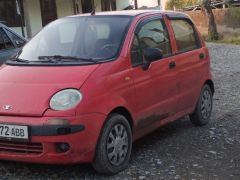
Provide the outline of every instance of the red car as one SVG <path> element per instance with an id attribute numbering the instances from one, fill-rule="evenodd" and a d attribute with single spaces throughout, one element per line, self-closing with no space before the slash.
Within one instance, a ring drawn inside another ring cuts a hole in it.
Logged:
<path id="1" fill-rule="evenodd" d="M 165 124 L 187 115 L 195 125 L 204 125 L 209 122 L 212 109 L 212 98 L 214 91 L 214 86 L 211 75 L 209 54 L 201 35 L 187 15 L 175 12 L 147 11 L 124 11 L 122 12 L 109 12 L 90 15 L 83 15 L 67 17 L 49 24 L 30 41 L 23 48 L 14 60 L 8 61 L 0 69 L 0 159 L 50 164 L 63 164 L 92 162 L 94 167 L 98 172 L 106 174 L 114 174 L 127 167 L 131 153 L 132 142 Z"/>

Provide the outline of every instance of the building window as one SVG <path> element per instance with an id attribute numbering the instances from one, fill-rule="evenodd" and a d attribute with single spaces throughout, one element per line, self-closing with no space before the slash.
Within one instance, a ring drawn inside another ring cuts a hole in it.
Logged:
<path id="1" fill-rule="evenodd" d="M 57 13 L 56 0 L 40 0 L 41 13 L 42 19 L 42 25 L 45 26 L 49 23 L 57 19 Z"/>
<path id="2" fill-rule="evenodd" d="M 0 20 L 6 22 L 8 26 L 13 27 L 20 27 L 21 25 L 21 17 L 17 14 L 16 1 L 17 0 L 0 0 Z M 19 0 L 20 8 L 22 15 L 22 17 L 24 17 L 23 10 L 23 1 L 21 0 Z M 23 21 L 24 23 L 24 20 Z"/>
<path id="3" fill-rule="evenodd" d="M 81 1 L 82 3 L 82 12 L 85 13 L 91 13 L 93 11 L 94 5 L 94 1 L 92 0 L 83 0 Z"/>
<path id="4" fill-rule="evenodd" d="M 116 10 L 116 0 L 101 0 L 102 11 L 112 11 Z"/>

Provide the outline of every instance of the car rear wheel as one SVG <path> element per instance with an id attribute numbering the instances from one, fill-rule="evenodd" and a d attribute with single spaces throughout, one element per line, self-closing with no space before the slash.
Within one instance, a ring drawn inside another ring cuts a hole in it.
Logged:
<path id="1" fill-rule="evenodd" d="M 119 114 L 112 114 L 107 120 L 107 121 L 102 131 L 101 136 L 98 143 L 96 151 L 95 159 L 93 163 L 93 168 L 94 166 L 95 170 L 101 173 L 108 175 L 112 175 L 117 173 L 125 169 L 128 165 L 128 163 L 130 158 L 132 146 L 132 135 L 131 128 L 129 123 L 125 117 Z"/>
<path id="2" fill-rule="evenodd" d="M 190 119 L 193 124 L 198 126 L 202 126 L 207 124 L 208 123 L 209 123 L 212 111 L 213 99 L 213 94 L 209 85 L 204 85 L 201 91 L 199 99 L 197 103 L 197 105 L 193 114 L 190 115 Z"/>

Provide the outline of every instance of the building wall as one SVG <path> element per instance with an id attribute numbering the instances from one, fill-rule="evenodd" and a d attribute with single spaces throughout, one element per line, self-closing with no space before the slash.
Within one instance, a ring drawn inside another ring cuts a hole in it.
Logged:
<path id="1" fill-rule="evenodd" d="M 138 0 L 138 8 L 141 8 L 143 6 L 151 7 L 155 7 L 158 6 L 158 0 Z"/>
<path id="2" fill-rule="evenodd" d="M 101 12 L 101 0 L 94 0 L 94 6 L 96 6 L 96 12 Z"/>
<path id="3" fill-rule="evenodd" d="M 144 6 L 149 7 L 147 8 L 156 7 L 158 6 L 158 0 L 137 0 L 138 4 L 138 8 L 140 8 Z M 165 10 L 167 0 L 160 0 L 160 4 L 161 4 L 160 6 L 161 10 Z M 129 3 L 133 5 L 134 5 L 134 1 L 133 0 L 129 0 Z"/>
<path id="4" fill-rule="evenodd" d="M 117 10 L 122 10 L 128 6 L 129 6 L 132 0 L 117 0 L 116 4 L 117 2 Z"/>
<path id="5" fill-rule="evenodd" d="M 37 33 L 42 27 L 42 21 L 40 8 L 40 4 L 39 0 L 24 0 L 24 5 L 25 23 L 26 27 L 24 28 L 26 37 L 28 38 L 31 37 Z M 14 27 L 13 30 L 19 34 L 22 35 L 21 27 Z"/>
<path id="6" fill-rule="evenodd" d="M 27 35 L 28 38 L 32 37 L 42 29 L 42 21 L 40 5 L 40 1 L 38 0 L 24 0 L 24 4 L 25 22 L 27 27 L 25 31 Z M 58 18 L 60 18 L 74 14 L 72 0 L 56 0 L 57 14 Z M 13 28 L 17 33 L 21 34 L 21 28 Z"/>
<path id="7" fill-rule="evenodd" d="M 57 12 L 58 19 L 59 18 L 65 17 L 71 15 L 75 14 L 74 13 L 73 6 L 73 1 L 71 0 L 56 0 Z"/>
<path id="8" fill-rule="evenodd" d="M 239 37 L 240 35 L 240 20 L 233 17 L 229 17 L 228 14 L 229 9 L 216 9 L 214 10 L 213 11 L 214 15 L 217 26 L 218 31 L 220 34 L 221 35 L 226 37 L 230 37 L 234 36 L 235 37 Z M 198 28 L 200 32 L 204 35 L 207 35 L 208 31 L 208 18 L 204 12 L 200 11 L 195 11 L 193 12 L 186 12 L 192 19 Z M 239 10 L 240 12 L 240 7 Z"/>
<path id="9" fill-rule="evenodd" d="M 42 29 L 42 20 L 41 13 L 40 4 L 39 0 L 23 0 L 24 4 L 25 23 L 26 25 L 25 30 L 25 34 L 27 35 L 27 39 L 32 37 Z M 58 18 L 60 18 L 74 14 L 74 5 L 72 0 L 56 0 L 57 12 Z M 154 7 L 158 6 L 158 0 L 138 0 L 138 7 L 146 6 L 149 7 Z M 122 10 L 128 6 L 130 5 L 134 5 L 134 0 L 116 0 L 117 6 L 117 10 Z M 99 12 L 101 11 L 101 0 L 94 0 L 94 6 L 96 6 L 96 11 Z M 82 12 L 81 0 L 75 0 L 76 4 L 78 4 L 80 13 Z M 21 29 L 20 27 L 16 27 L 12 29 L 15 30 L 18 34 L 22 34 Z M 161 0 L 162 6 L 163 8 L 166 0 Z"/>
<path id="10" fill-rule="evenodd" d="M 42 26 L 42 19 L 41 15 L 40 4 L 39 0 L 25 0 L 25 4 L 24 2 L 25 8 L 24 6 L 25 12 L 25 20 L 28 28 L 27 29 L 28 33 L 27 33 L 29 37 L 31 37 L 33 36 L 41 30 Z"/>
<path id="11" fill-rule="evenodd" d="M 166 4 L 167 0 L 162 0 L 160 1 L 161 3 L 161 9 L 164 10 L 166 9 Z"/>
<path id="12" fill-rule="evenodd" d="M 117 10 L 122 10 L 128 6 L 129 6 L 130 2 L 129 4 L 129 0 L 117 0 L 116 2 Z M 101 12 L 102 11 L 101 4 L 101 0 L 94 0 L 94 6 L 96 6 L 96 12 Z"/>

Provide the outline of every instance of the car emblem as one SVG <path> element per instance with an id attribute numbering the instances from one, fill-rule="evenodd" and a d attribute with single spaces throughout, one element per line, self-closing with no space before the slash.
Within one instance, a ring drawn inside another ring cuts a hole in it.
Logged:
<path id="1" fill-rule="evenodd" d="M 12 106 L 10 105 L 4 105 L 2 108 L 5 110 L 11 110 L 12 108 Z"/>

